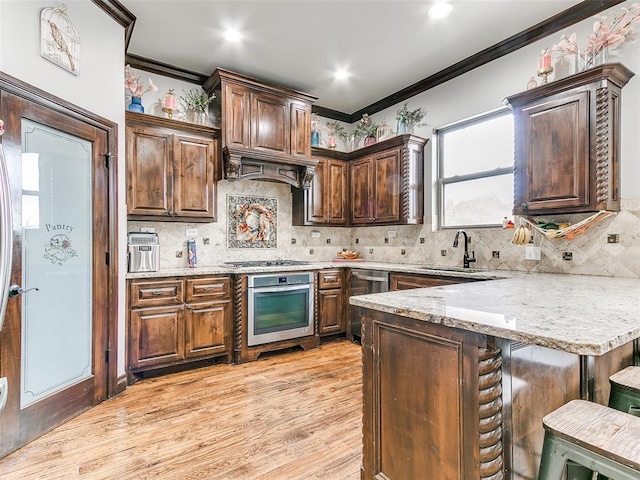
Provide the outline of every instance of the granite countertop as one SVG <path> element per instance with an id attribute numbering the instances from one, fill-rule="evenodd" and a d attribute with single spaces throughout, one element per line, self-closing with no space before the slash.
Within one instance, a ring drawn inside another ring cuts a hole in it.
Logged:
<path id="1" fill-rule="evenodd" d="M 126 279 L 137 279 L 184 276 L 214 275 L 227 274 L 242 274 L 301 271 L 317 270 L 339 268 L 358 268 L 380 270 L 394 272 L 456 277 L 474 278 L 480 280 L 488 280 L 508 277 L 511 272 L 483 269 L 463 269 L 458 267 L 440 266 L 431 266 L 407 264 L 372 262 L 328 262 L 311 262 L 307 265 L 281 266 L 257 267 L 244 267 L 238 268 L 221 265 L 206 266 L 193 268 L 182 268 L 162 269 L 156 272 L 148 272 L 126 273 Z"/>
<path id="2" fill-rule="evenodd" d="M 350 297 L 350 304 L 496 337 L 534 344 L 581 355 L 600 355 L 640 337 L 640 280 L 636 279 L 557 274 L 533 274 L 509 272 L 508 277 L 484 282 L 471 282 L 445 286 Z"/>

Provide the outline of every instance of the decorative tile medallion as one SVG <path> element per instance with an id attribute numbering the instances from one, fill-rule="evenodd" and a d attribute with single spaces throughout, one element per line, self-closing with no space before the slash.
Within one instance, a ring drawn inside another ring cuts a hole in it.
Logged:
<path id="1" fill-rule="evenodd" d="M 228 248 L 235 249 L 277 248 L 277 199 L 264 197 L 227 195 L 227 240 Z"/>

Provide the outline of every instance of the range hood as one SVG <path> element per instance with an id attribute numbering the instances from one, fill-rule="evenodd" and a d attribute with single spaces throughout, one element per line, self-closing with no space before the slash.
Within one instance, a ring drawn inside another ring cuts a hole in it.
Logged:
<path id="1" fill-rule="evenodd" d="M 276 152 L 265 151 L 240 147 L 231 147 L 227 146 L 223 148 L 224 173 L 225 179 L 232 180 L 250 179 L 281 182 L 286 183 L 298 188 L 309 188 L 312 182 L 318 160 Z"/>

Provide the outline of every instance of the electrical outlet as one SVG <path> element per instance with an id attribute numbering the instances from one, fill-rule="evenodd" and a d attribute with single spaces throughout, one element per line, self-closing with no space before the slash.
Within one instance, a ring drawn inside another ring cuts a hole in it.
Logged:
<path id="1" fill-rule="evenodd" d="M 422 244 L 426 243 L 425 242 L 425 237 L 420 237 L 419 239 L 419 243 Z"/>
<path id="2" fill-rule="evenodd" d="M 183 252 L 181 251 L 176 251 L 175 254 L 176 258 L 182 258 L 183 256 Z"/>
<path id="3" fill-rule="evenodd" d="M 145 233 L 155 233 L 155 228 L 151 227 L 140 227 L 140 232 Z"/>
<path id="4" fill-rule="evenodd" d="M 495 259 L 499 259 L 500 257 L 500 252 L 498 251 L 492 251 L 492 258 Z"/>
<path id="5" fill-rule="evenodd" d="M 312 230 L 311 233 L 311 238 L 320 238 L 321 234 L 320 231 Z"/>
<path id="6" fill-rule="evenodd" d="M 619 243 L 619 234 L 608 234 L 607 237 L 607 243 L 610 244 L 615 244 Z"/>
<path id="7" fill-rule="evenodd" d="M 397 231 L 393 230 L 389 230 L 391 231 L 388 231 L 388 238 L 396 238 L 397 236 Z"/>
<path id="8" fill-rule="evenodd" d="M 185 234 L 188 238 L 189 237 L 193 238 L 198 236 L 198 229 L 196 228 L 188 228 L 185 230 Z"/>
<path id="9" fill-rule="evenodd" d="M 541 260 L 541 249 L 540 247 L 530 246 L 526 246 L 525 249 L 525 259 L 528 260 L 535 260 L 537 261 Z"/>
<path id="10" fill-rule="evenodd" d="M 564 251 L 566 252 L 562 252 L 562 259 L 565 261 L 572 261 L 572 252 L 570 252 Z"/>
<path id="11" fill-rule="evenodd" d="M 447 255 L 447 250 L 441 250 L 440 253 L 442 257 L 443 255 L 443 257 Z"/>

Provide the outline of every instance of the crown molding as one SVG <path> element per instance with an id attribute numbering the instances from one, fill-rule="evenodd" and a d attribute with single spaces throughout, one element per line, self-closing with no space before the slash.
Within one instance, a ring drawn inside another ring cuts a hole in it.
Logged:
<path id="1" fill-rule="evenodd" d="M 364 113 L 372 115 L 455 78 L 485 64 L 509 54 L 538 40 L 588 18 L 625 1 L 623 0 L 585 0 L 580 3 L 564 11 L 440 71 L 367 106 L 351 114 L 315 105 L 311 108 L 313 112 L 324 117 L 349 123 L 353 123 L 361 118 Z M 126 63 L 135 68 L 196 84 L 203 85 L 209 76 L 132 54 L 125 54 Z M 117 0 L 91 0 L 125 28 L 125 53 L 128 48 L 136 17 Z"/>

